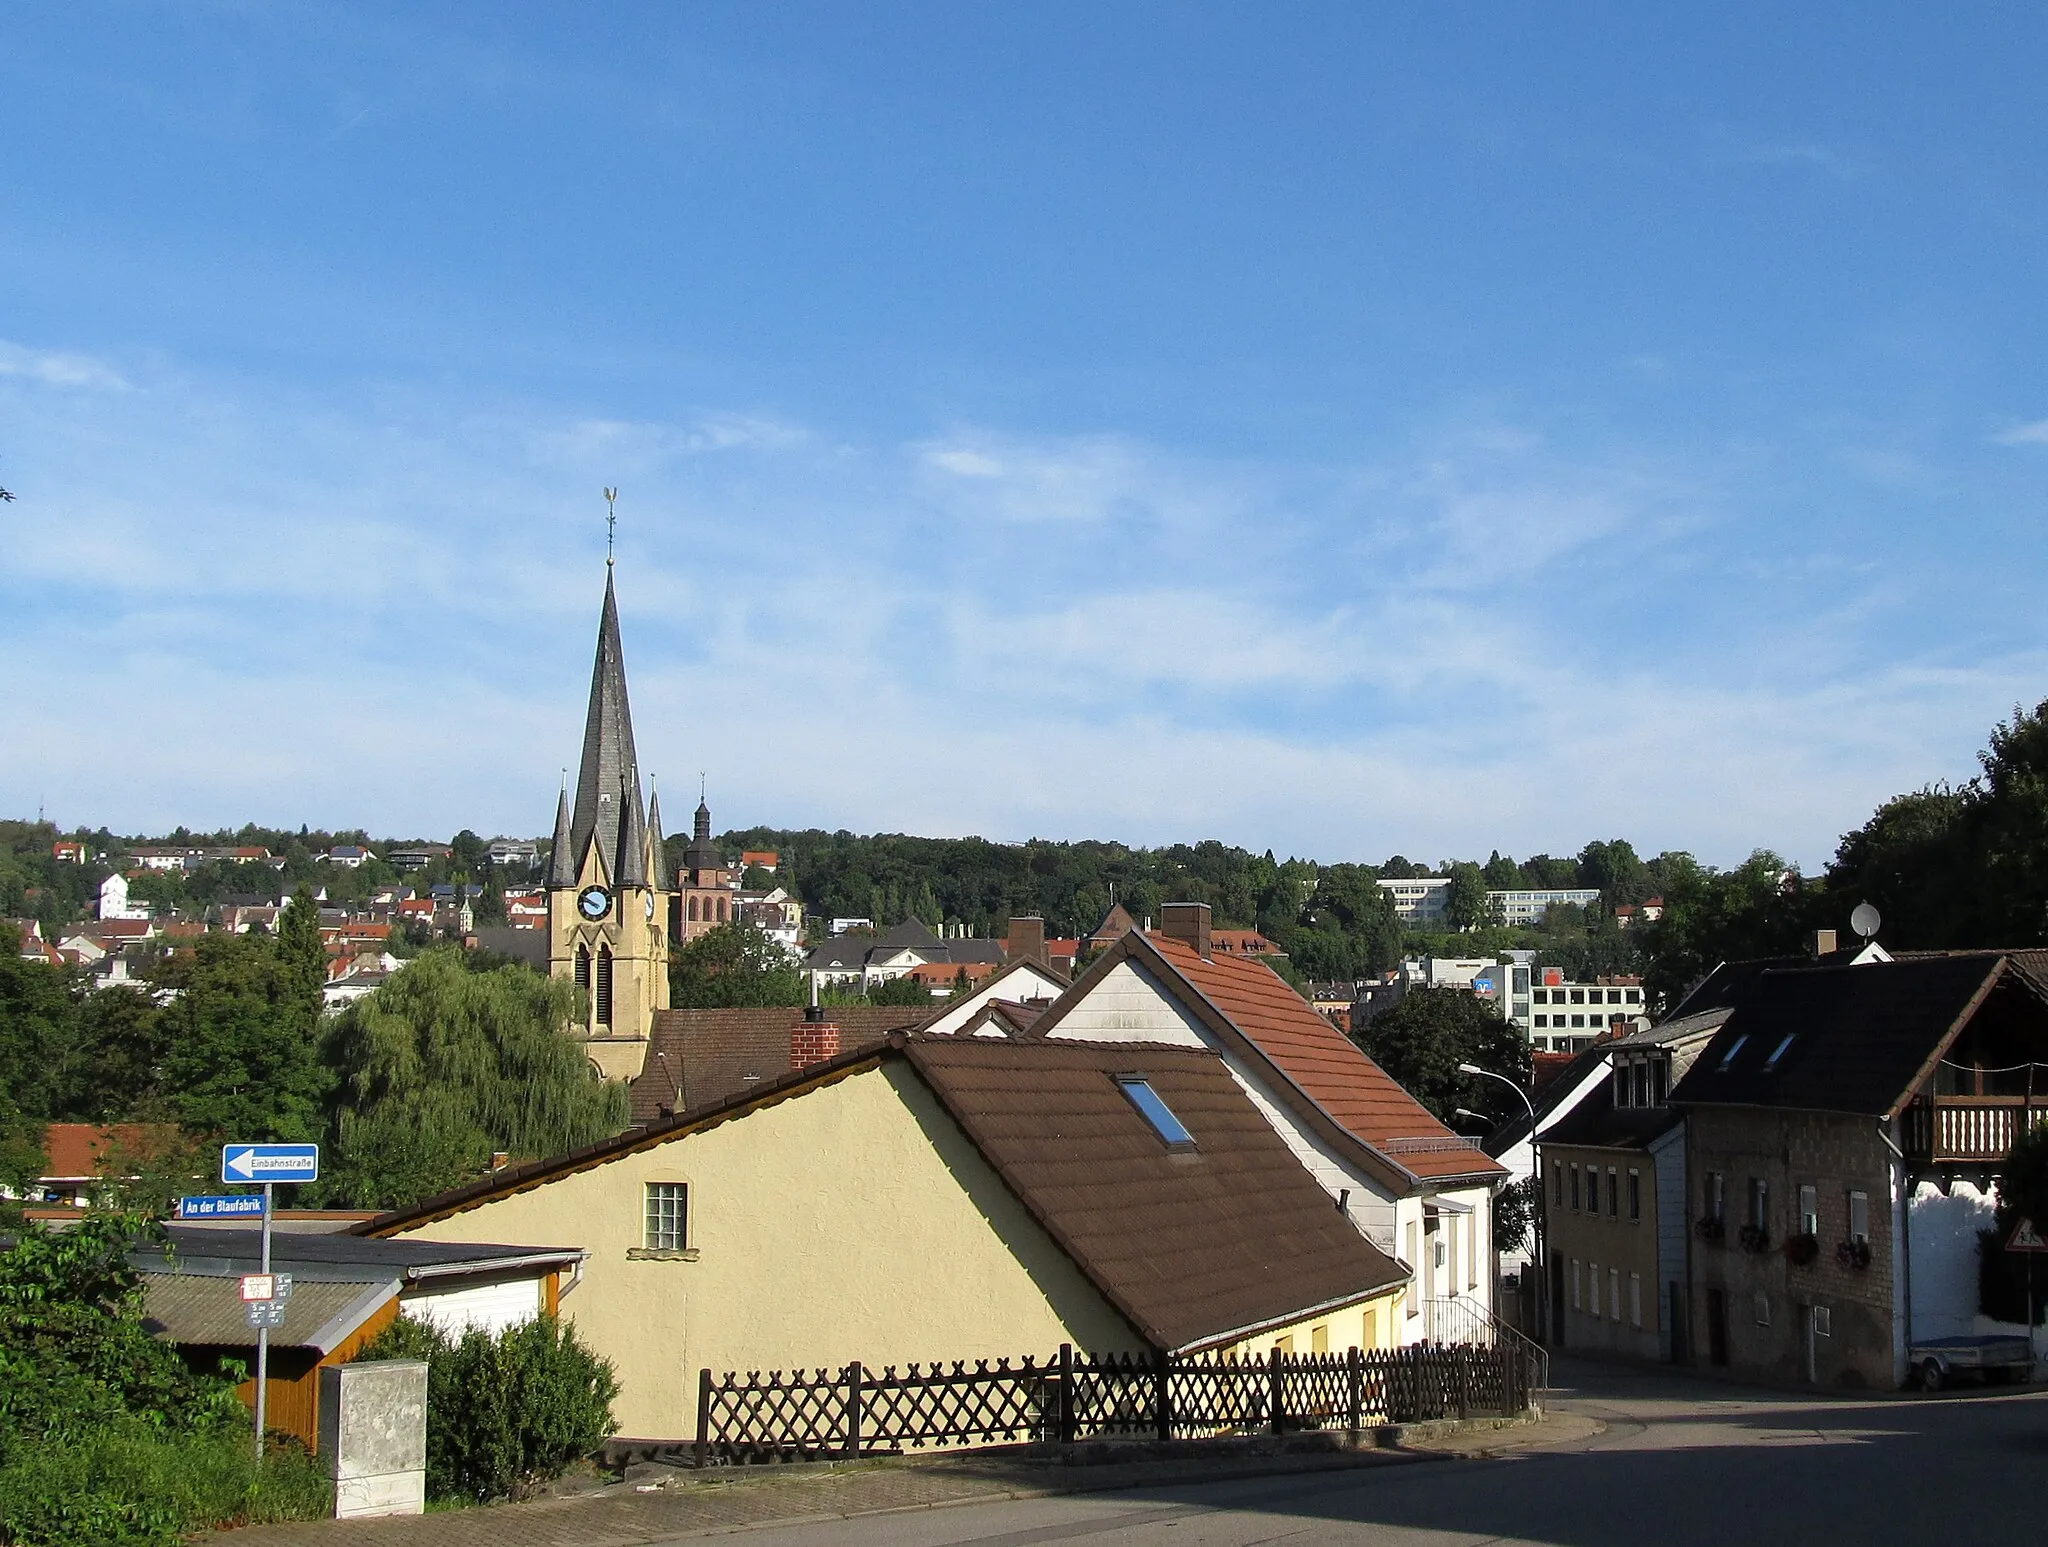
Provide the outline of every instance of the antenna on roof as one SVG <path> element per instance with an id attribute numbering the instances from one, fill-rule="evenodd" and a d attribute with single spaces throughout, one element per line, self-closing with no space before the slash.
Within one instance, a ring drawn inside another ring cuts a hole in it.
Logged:
<path id="1" fill-rule="evenodd" d="M 1882 924 L 1881 915 L 1875 906 L 1866 901 L 1861 903 L 1853 910 L 1850 921 L 1851 928 L 1860 936 L 1866 940 L 1873 939 Z"/>
<path id="2" fill-rule="evenodd" d="M 614 563 L 614 538 L 616 518 L 615 504 L 619 489 L 613 486 L 605 486 L 602 491 L 608 507 L 607 524 L 607 565 L 609 569 Z"/>

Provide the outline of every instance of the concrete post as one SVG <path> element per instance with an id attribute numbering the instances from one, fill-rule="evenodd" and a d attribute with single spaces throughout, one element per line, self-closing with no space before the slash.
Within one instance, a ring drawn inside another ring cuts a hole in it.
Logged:
<path id="1" fill-rule="evenodd" d="M 425 1496 L 427 1363 L 415 1360 L 361 1362 L 320 1370 L 319 1455 L 327 1476 L 334 1481 L 337 1518 L 424 1513 Z"/>

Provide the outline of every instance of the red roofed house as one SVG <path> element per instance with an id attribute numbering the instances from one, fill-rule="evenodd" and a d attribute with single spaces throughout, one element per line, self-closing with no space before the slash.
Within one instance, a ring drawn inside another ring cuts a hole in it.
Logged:
<path id="1" fill-rule="evenodd" d="M 779 864 L 779 855 L 777 851 L 743 851 L 741 858 L 741 870 L 757 867 L 770 873 L 776 872 Z"/>
<path id="2" fill-rule="evenodd" d="M 1491 1217 L 1493 1192 L 1509 1173 L 1475 1143 L 1449 1130 L 1263 963 L 1216 951 L 1206 904 L 1167 904 L 1160 933 L 1127 932 L 1033 1025 L 1033 1039 L 1206 1047 L 1219 1055 L 1256 1106 L 1337 1206 L 1370 1241 L 1408 1266 L 1413 1275 L 1396 1340 L 1470 1341 L 1492 1322 L 1495 1288 Z"/>
<path id="3" fill-rule="evenodd" d="M 53 857 L 58 861 L 83 865 L 87 858 L 86 846 L 81 842 L 66 840 L 60 840 L 52 844 Z"/>
<path id="4" fill-rule="evenodd" d="M 1280 956 L 1285 954 L 1277 945 L 1264 937 L 1255 929 L 1213 928 L 1211 932 L 1212 949 L 1217 952 L 1243 957 Z"/>
<path id="5" fill-rule="evenodd" d="M 112 1167 L 148 1157 L 175 1146 L 177 1135 L 175 1124 L 116 1124 L 52 1123 L 44 1131 L 45 1167 L 28 1190 L 32 1201 L 75 1206 L 88 1206 L 95 1185 L 109 1177 Z"/>

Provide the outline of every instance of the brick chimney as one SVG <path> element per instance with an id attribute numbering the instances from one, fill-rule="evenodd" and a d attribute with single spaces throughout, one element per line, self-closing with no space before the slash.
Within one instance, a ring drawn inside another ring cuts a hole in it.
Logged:
<path id="1" fill-rule="evenodd" d="M 803 1019 L 791 1028 L 791 1070 L 798 1071 L 839 1057 L 841 1049 L 840 1028 L 837 1023 L 826 1019 L 824 1011 L 819 1005 L 805 1008 Z"/>
<path id="2" fill-rule="evenodd" d="M 1171 902 L 1163 905 L 1161 918 L 1162 932 L 1168 937 L 1189 945 L 1204 959 L 1211 958 L 1211 909 L 1207 903 Z"/>
<path id="3" fill-rule="evenodd" d="M 1837 949 L 1837 931 L 1830 929 L 1818 929 L 1813 932 L 1810 944 L 1811 955 L 1817 960 L 1832 953 Z"/>
<path id="4" fill-rule="evenodd" d="M 1004 949 L 1005 959 L 1012 962 L 1022 959 L 1029 959 L 1041 965 L 1049 965 L 1044 920 L 1038 916 L 1023 916 L 1010 919 Z"/>

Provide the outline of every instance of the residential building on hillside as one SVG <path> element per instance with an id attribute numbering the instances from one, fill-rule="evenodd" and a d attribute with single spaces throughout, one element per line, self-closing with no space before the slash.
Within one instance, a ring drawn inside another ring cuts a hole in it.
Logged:
<path id="1" fill-rule="evenodd" d="M 375 856 L 367 847 L 351 844 L 334 845 L 323 858 L 328 863 L 345 868 L 358 868 Z"/>
<path id="2" fill-rule="evenodd" d="M 416 845 L 403 847 L 393 847 L 386 852 L 385 859 L 393 868 L 403 872 L 422 870 L 437 861 L 452 858 L 452 848 L 446 845 Z"/>
<path id="3" fill-rule="evenodd" d="M 1395 914 L 1403 923 L 1422 927 L 1442 924 L 1451 881 L 1446 876 L 1395 880 L 1381 879 L 1376 884 L 1391 895 Z"/>
<path id="4" fill-rule="evenodd" d="M 498 837 L 489 842 L 486 852 L 491 863 L 495 866 L 536 867 L 539 863 L 539 844 L 533 839 Z"/>
<path id="5" fill-rule="evenodd" d="M 61 863 L 86 864 L 88 859 L 87 846 L 81 842 L 70 840 L 58 840 L 52 844 L 52 858 Z"/>
<path id="6" fill-rule="evenodd" d="M 674 1443 L 696 1431 L 696 1372 L 1051 1356 L 1063 1343 L 1100 1353 L 1262 1353 L 1274 1346 L 1331 1352 L 1392 1344 L 1410 1275 L 1340 1214 L 1220 1055 L 1205 1047 L 897 1034 L 878 1047 L 846 1051 L 823 1015 L 796 1023 L 787 1057 L 796 1067 L 727 1102 L 633 1128 L 609 1141 L 513 1170 L 357 1227 L 381 1239 L 534 1242 L 586 1251 L 581 1281 L 560 1307 L 588 1348 L 612 1361 L 622 1383 L 614 1408 L 625 1436 Z"/>
<path id="7" fill-rule="evenodd" d="M 131 901 L 128 878 L 117 870 L 105 878 L 99 887 L 98 917 L 103 920 L 141 920 L 150 918 L 152 910 L 148 904 Z"/>
<path id="8" fill-rule="evenodd" d="M 941 938 L 920 920 L 910 919 L 878 935 L 850 934 L 835 936 L 813 950 L 804 966 L 814 988 L 857 984 L 862 988 L 906 976 L 915 968 L 937 964 L 951 966 L 980 963 L 999 967 L 1007 959 L 1002 942 L 968 937 Z"/>
<path id="9" fill-rule="evenodd" d="M 1545 968 L 1531 990 L 1531 1011 L 1526 1033 L 1533 1048 L 1554 1052 L 1578 1052 L 1618 1027 L 1645 1024 L 1646 1000 L 1640 978 L 1629 976 L 1599 976 L 1591 983 L 1567 982 L 1560 970 Z"/>
<path id="10" fill-rule="evenodd" d="M 742 871 L 751 868 L 758 868 L 771 874 L 775 873 L 779 866 L 779 852 L 770 850 L 743 851 L 740 862 Z"/>

